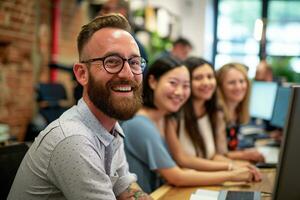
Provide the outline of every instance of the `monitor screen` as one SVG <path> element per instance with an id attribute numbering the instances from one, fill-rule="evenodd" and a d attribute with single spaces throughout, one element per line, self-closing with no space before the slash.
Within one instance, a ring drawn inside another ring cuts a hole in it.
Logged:
<path id="1" fill-rule="evenodd" d="M 290 87 L 286 87 L 280 86 L 278 89 L 275 101 L 274 109 L 273 110 L 273 114 L 270 123 L 271 125 L 279 128 L 283 128 L 285 124 L 285 121 L 287 113 L 289 102 L 291 92 L 291 88 Z"/>
<path id="2" fill-rule="evenodd" d="M 257 118 L 267 120 L 271 120 L 276 95 L 278 86 L 279 85 L 275 82 L 267 82 L 253 81 L 252 84 L 250 99 L 250 116 L 254 118 Z"/>
<path id="3" fill-rule="evenodd" d="M 300 200 L 300 183 L 299 185 L 300 175 L 299 171 L 300 167 L 300 161 L 299 157 L 300 147 L 300 126 L 299 122 L 300 116 L 300 85 L 296 86 L 292 86 L 292 88 L 288 110 L 287 119 L 284 128 L 284 134 L 283 145 L 281 145 L 279 164 L 277 171 L 276 180 L 272 200 Z"/>

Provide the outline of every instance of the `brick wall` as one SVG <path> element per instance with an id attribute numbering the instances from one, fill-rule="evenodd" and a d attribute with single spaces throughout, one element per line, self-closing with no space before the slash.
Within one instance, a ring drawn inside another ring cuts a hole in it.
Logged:
<path id="1" fill-rule="evenodd" d="M 34 85 L 38 82 L 45 82 L 49 81 L 49 71 L 48 64 L 50 60 L 51 46 L 51 16 L 52 0 L 1 0 L 0 3 L 0 123 L 5 123 L 9 125 L 11 134 L 21 140 L 23 139 L 26 128 L 28 124 L 34 115 L 35 105 L 35 98 Z M 62 0 L 60 4 L 61 14 L 61 29 L 59 41 L 59 62 L 67 66 L 72 66 L 72 63 L 77 60 L 76 41 L 77 34 L 81 27 L 86 21 L 85 3 L 78 4 L 76 0 Z M 64 83 L 68 89 L 69 96 L 71 96 L 72 84 L 71 75 L 63 71 L 58 77 L 58 81 Z"/>
<path id="2" fill-rule="evenodd" d="M 24 134 L 28 123 L 31 119 L 33 111 L 34 102 L 33 93 L 34 66 L 31 57 L 35 41 L 36 20 L 37 16 L 35 10 L 35 1 L 15 1 L 3 0 L 0 5 L 1 14 L 0 21 L 0 36 L 1 50 L 4 54 L 1 54 L 1 63 L 0 72 L 1 78 L 0 83 L 0 87 L 5 92 L 0 95 L 0 122 L 8 124 L 10 127 L 10 133 L 14 136 L 21 138 Z"/>
<path id="3" fill-rule="evenodd" d="M 88 22 L 87 5 L 83 0 L 79 5 L 76 0 L 71 1 L 61 1 L 61 27 L 59 53 L 59 59 L 58 57 L 59 62 L 67 67 L 72 68 L 74 62 L 78 61 L 77 44 L 77 36 L 80 30 L 82 25 L 86 24 Z M 57 81 L 63 84 L 67 90 L 68 100 L 69 98 L 68 104 L 70 105 L 74 103 L 73 95 L 73 91 L 74 83 L 72 73 L 60 70 L 58 74 Z"/>

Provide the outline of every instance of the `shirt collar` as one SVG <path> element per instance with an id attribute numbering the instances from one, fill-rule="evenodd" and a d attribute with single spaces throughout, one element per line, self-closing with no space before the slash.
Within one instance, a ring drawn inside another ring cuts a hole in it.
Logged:
<path id="1" fill-rule="evenodd" d="M 123 131 L 123 130 L 118 122 L 117 122 L 115 126 L 113 131 L 114 133 L 114 135 L 119 135 L 124 138 L 125 136 L 124 132 Z"/>
<path id="2" fill-rule="evenodd" d="M 105 129 L 99 121 L 90 110 L 89 108 L 83 99 L 82 97 L 78 102 L 77 107 L 77 109 L 81 117 L 82 122 L 92 130 L 102 143 L 106 146 L 108 146 L 113 140 L 113 139 L 119 135 L 123 137 L 124 137 L 124 134 L 122 129 L 118 123 L 116 123 L 113 129 L 113 133 L 112 134 Z"/>

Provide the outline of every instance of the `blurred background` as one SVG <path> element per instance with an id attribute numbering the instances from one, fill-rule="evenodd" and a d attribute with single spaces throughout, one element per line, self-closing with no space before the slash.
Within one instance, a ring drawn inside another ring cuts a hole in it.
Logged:
<path id="1" fill-rule="evenodd" d="M 20 141 L 30 139 L 47 124 L 66 109 L 76 103 L 74 96 L 76 85 L 72 70 L 73 63 L 77 61 L 76 38 L 81 26 L 96 16 L 106 0 L 0 0 L 0 142 L 10 138 Z M 161 52 L 171 49 L 173 41 L 180 37 L 185 37 L 192 43 L 193 49 L 190 55 L 200 56 L 214 63 L 216 69 L 228 62 L 233 61 L 241 62 L 249 66 L 248 74 L 251 79 L 255 76 L 256 68 L 261 60 L 266 60 L 273 69 L 274 76 L 289 82 L 300 82 L 300 0 L 152 0 L 129 0 L 130 6 L 130 13 L 129 18 L 134 28 L 135 35 L 145 48 L 150 64 Z"/>

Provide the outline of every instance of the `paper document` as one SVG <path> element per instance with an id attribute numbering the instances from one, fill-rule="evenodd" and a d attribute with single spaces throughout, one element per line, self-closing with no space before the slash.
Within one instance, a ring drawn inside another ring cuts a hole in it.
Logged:
<path id="1" fill-rule="evenodd" d="M 257 150 L 265 157 L 265 162 L 268 163 L 278 163 L 279 157 L 279 150 L 281 150 L 277 147 L 260 146 L 256 148 L 258 149 Z"/>
<path id="2" fill-rule="evenodd" d="M 190 200 L 218 200 L 219 193 L 220 193 L 219 191 L 209 190 L 201 189 L 197 189 L 199 190 L 195 190 L 197 191 L 191 195 Z"/>

